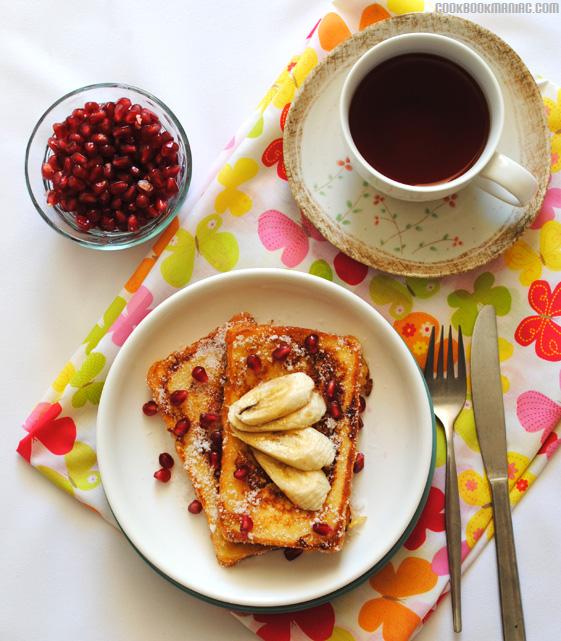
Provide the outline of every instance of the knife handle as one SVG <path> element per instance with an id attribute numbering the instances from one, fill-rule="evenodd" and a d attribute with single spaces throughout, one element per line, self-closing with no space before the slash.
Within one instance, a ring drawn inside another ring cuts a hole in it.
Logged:
<path id="1" fill-rule="evenodd" d="M 501 612 L 504 641 L 526 641 L 525 631 L 519 579 L 514 540 L 510 506 L 508 480 L 504 478 L 490 481 L 492 491 L 499 587 L 500 591 Z"/>

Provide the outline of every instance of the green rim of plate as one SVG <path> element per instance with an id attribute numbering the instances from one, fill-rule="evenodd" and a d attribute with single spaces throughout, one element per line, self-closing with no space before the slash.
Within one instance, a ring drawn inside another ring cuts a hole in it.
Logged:
<path id="1" fill-rule="evenodd" d="M 302 610 L 321 605 L 348 592 L 364 582 L 387 563 L 402 546 L 408 538 L 415 526 L 425 506 L 432 483 L 436 460 L 436 425 L 432 401 L 423 373 L 419 369 L 425 388 L 430 408 L 432 420 L 432 433 L 433 441 L 429 471 L 424 491 L 414 516 L 396 543 L 378 562 L 362 575 L 346 585 L 330 593 L 318 598 L 290 605 L 258 607 L 245 606 L 214 599 L 189 588 L 176 581 L 163 572 L 146 558 L 131 541 L 113 513 L 114 518 L 130 545 L 144 561 L 150 567 L 163 578 L 186 593 L 207 603 L 238 612 L 249 613 L 284 613 Z"/>

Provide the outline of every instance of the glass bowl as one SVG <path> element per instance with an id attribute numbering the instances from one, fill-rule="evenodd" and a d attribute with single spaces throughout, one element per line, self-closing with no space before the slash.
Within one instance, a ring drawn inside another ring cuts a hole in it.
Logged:
<path id="1" fill-rule="evenodd" d="M 186 198 L 192 174 L 192 158 L 189 143 L 183 127 L 170 109 L 161 101 L 151 94 L 139 88 L 118 83 L 101 83 L 80 88 L 63 96 L 50 106 L 42 115 L 32 131 L 26 150 L 25 163 L 25 178 L 30 197 L 37 211 L 49 226 L 64 236 L 86 247 L 103 250 L 118 250 L 134 246 L 155 237 L 167 226 L 177 213 Z M 62 122 L 75 108 L 82 108 L 87 101 L 103 102 L 116 101 L 123 96 L 149 109 L 158 116 L 163 127 L 172 135 L 179 146 L 178 157 L 180 172 L 177 177 L 178 192 L 168 199 L 168 210 L 160 216 L 150 221 L 136 231 L 105 231 L 96 227 L 84 232 L 77 226 L 73 214 L 62 210 L 58 205 L 52 206 L 48 205 L 46 200 L 47 192 L 50 188 L 50 182 L 43 178 L 41 169 L 42 165 L 52 153 L 47 144 L 47 139 L 53 135 L 52 125 L 57 122 Z"/>

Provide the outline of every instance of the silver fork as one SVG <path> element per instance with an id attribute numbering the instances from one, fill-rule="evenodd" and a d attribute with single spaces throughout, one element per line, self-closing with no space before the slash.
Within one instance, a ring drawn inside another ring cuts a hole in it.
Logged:
<path id="1" fill-rule="evenodd" d="M 444 377 L 444 330 L 442 326 L 438 351 L 436 377 L 434 373 L 435 338 L 435 328 L 433 327 L 430 338 L 424 374 L 433 403 L 435 415 L 444 428 L 446 440 L 445 520 L 446 526 L 447 550 L 450 577 L 454 632 L 460 632 L 462 628 L 461 613 L 461 523 L 459 501 L 458 482 L 453 442 L 454 423 L 465 403 L 466 395 L 466 364 L 461 326 L 458 330 L 458 371 L 456 376 L 454 370 L 452 335 L 452 328 L 449 327 L 446 375 Z"/>

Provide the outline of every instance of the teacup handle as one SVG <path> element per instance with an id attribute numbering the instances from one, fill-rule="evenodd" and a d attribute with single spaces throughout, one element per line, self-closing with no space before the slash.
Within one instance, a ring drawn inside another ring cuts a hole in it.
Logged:
<path id="1" fill-rule="evenodd" d="M 526 169 L 516 162 L 506 156 L 496 152 L 478 176 L 484 180 L 478 180 L 477 184 L 481 189 L 507 203 L 519 207 L 525 206 L 534 196 L 538 187 L 538 183 L 535 177 Z"/>

